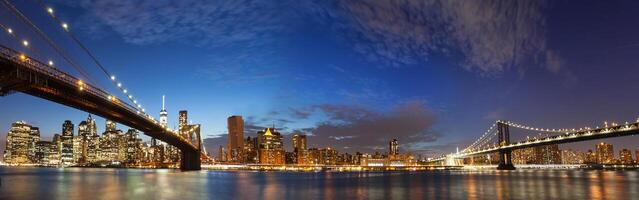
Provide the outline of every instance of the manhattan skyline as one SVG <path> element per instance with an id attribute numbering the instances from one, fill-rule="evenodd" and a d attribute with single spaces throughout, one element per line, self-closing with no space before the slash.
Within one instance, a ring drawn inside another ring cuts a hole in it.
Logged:
<path id="1" fill-rule="evenodd" d="M 177 125 L 177 111 L 189 109 L 190 121 L 202 124 L 206 148 L 211 149 L 226 143 L 226 117 L 241 114 L 246 120 L 245 135 L 250 136 L 274 123 L 285 136 L 299 132 L 309 134 L 309 141 L 322 146 L 333 145 L 341 151 L 373 151 L 395 137 L 404 142 L 403 150 L 435 155 L 466 146 L 497 119 L 534 122 L 537 127 L 566 128 L 601 125 L 604 121 L 621 123 L 639 118 L 634 105 L 639 94 L 632 92 L 639 88 L 634 82 L 639 58 L 631 53 L 639 48 L 639 41 L 634 37 L 639 31 L 635 23 L 639 18 L 628 5 L 618 5 L 614 2 L 593 2 L 576 5 L 563 2 L 521 4 L 478 2 L 462 2 L 464 10 L 455 5 L 437 5 L 449 12 L 443 14 L 404 16 L 398 3 L 333 2 L 321 3 L 304 2 L 205 4 L 199 9 L 176 3 L 174 11 L 169 4 L 138 5 L 105 0 L 101 5 L 60 1 L 51 4 L 72 29 L 105 63 L 144 104 L 150 114 L 159 117 L 162 95 L 166 95 L 170 128 Z M 12 122 L 24 120 L 40 128 L 43 137 L 48 138 L 61 131 L 60 122 L 68 119 L 76 123 L 86 118 L 87 113 L 22 94 L 17 93 L 0 98 L 0 137 L 4 138 Z M 603 140 L 620 148 L 636 149 L 635 136 Z M 515 25 L 504 25 L 514 21 L 496 6 L 504 6 L 522 13 Z M 38 9 L 27 9 L 33 2 L 15 2 L 34 16 L 36 23 L 47 24 L 47 19 L 38 19 Z M 590 148 L 600 140 L 565 145 L 582 151 Z M 431 30 L 427 23 L 450 24 L 449 30 Z M 269 11 L 255 11 L 250 6 L 269 6 Z M 9 13 L 0 13 L 5 23 L 12 24 Z M 489 22 L 477 22 L 483 17 L 497 19 Z M 420 9 L 435 9 L 430 5 L 421 5 Z M 111 90 L 107 80 L 98 81 Z M 97 68 L 87 68 L 93 74 L 98 74 Z M 189 17 L 199 18 L 192 25 Z M 134 9 L 141 12 L 116 12 Z M 218 28 L 219 23 L 232 25 Z M 98 118 L 98 124 L 104 124 L 104 119 Z M 105 130 L 99 125 L 98 133 Z M 201 19 L 217 18 L 211 21 Z"/>

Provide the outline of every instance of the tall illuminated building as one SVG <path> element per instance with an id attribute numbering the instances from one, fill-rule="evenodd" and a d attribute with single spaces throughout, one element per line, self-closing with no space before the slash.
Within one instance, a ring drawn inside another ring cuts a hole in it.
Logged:
<path id="1" fill-rule="evenodd" d="M 389 155 L 398 155 L 399 153 L 399 149 L 398 151 L 399 146 L 398 141 L 397 139 L 392 139 L 389 143 Z"/>
<path id="2" fill-rule="evenodd" d="M 178 127 L 180 131 L 184 130 L 186 126 L 188 123 L 188 114 L 186 110 L 181 110 L 180 112 L 179 110 Z"/>
<path id="3" fill-rule="evenodd" d="M 244 131 L 244 122 L 241 116 L 231 116 L 227 118 L 228 137 L 227 142 L 227 161 L 236 163 L 238 162 L 242 162 L 243 158 L 244 139 L 243 135 Z"/>
<path id="4" fill-rule="evenodd" d="M 160 114 L 159 123 L 161 127 L 166 128 L 168 127 L 168 113 L 165 106 L 165 95 L 163 95 L 162 98 L 162 108 L 160 112 Z M 152 138 L 152 142 L 151 142 L 153 146 L 162 145 L 164 145 L 164 143 L 154 138 Z M 181 131 L 182 131 L 182 129 L 178 130 Z"/>
<path id="5" fill-rule="evenodd" d="M 166 111 L 165 104 L 165 97 L 163 94 L 162 99 L 162 108 L 160 112 L 160 126 L 165 127 L 167 127 L 168 123 L 168 112 Z"/>
<path id="6" fill-rule="evenodd" d="M 7 134 L 5 150 L 4 155 L 4 162 L 11 164 L 25 164 L 34 163 L 36 156 L 36 144 L 33 140 L 36 131 L 38 132 L 37 134 L 39 137 L 39 130 L 23 121 L 19 121 L 14 123 L 13 123 L 8 134 Z"/>
<path id="7" fill-rule="evenodd" d="M 307 150 L 306 152 L 307 146 L 307 139 L 306 135 L 300 134 L 294 134 L 292 138 L 292 142 L 293 152 L 295 155 L 296 159 L 295 159 L 297 164 L 306 164 L 307 160 Z"/>
<path id="8" fill-rule="evenodd" d="M 74 164 L 73 155 L 73 137 L 74 127 L 73 123 L 69 120 L 66 120 L 63 124 L 62 129 L 61 144 L 62 142 L 61 155 L 61 161 L 63 166 L 69 166 Z"/>
<path id="9" fill-rule="evenodd" d="M 267 128 L 263 131 L 259 131 L 257 135 L 258 141 L 258 156 L 260 164 L 270 164 L 281 165 L 285 163 L 285 152 L 283 148 L 282 137 L 280 133 L 273 128 Z"/>
<path id="10" fill-rule="evenodd" d="M 596 149 L 597 160 L 598 164 L 612 164 L 614 160 L 614 152 L 613 145 L 611 144 L 605 143 L 601 142 L 603 143 L 597 144 Z"/>

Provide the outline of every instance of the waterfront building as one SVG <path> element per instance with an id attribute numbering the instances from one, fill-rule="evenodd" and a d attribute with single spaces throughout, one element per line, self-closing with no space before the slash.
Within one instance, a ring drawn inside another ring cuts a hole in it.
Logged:
<path id="1" fill-rule="evenodd" d="M 62 132 L 61 141 L 62 145 L 61 150 L 61 157 L 62 165 L 65 166 L 69 166 L 74 164 L 73 155 L 73 137 L 74 127 L 73 123 L 69 120 L 67 120 L 63 123 L 62 128 Z"/>
<path id="2" fill-rule="evenodd" d="M 613 164 L 614 162 L 614 152 L 613 145 L 611 144 L 606 143 L 602 142 L 603 143 L 597 144 L 596 148 L 597 162 L 599 164 Z"/>
<path id="3" fill-rule="evenodd" d="M 296 164 L 306 164 L 307 162 L 307 152 L 306 148 L 307 144 L 307 139 L 306 135 L 300 134 L 294 134 L 292 138 L 292 143 L 293 151 L 295 158 Z"/>
<path id="4" fill-rule="evenodd" d="M 512 151 L 512 160 L 513 164 L 533 164 L 535 161 L 536 155 L 535 157 L 535 152 L 533 148 L 524 148 L 522 149 L 516 149 Z"/>
<path id="5" fill-rule="evenodd" d="M 250 136 L 245 139 L 244 143 L 243 155 L 244 153 L 244 162 L 247 163 L 253 163 L 251 164 L 258 163 L 258 161 L 259 161 L 257 149 L 257 139 L 256 137 L 252 138 Z"/>
<path id="6" fill-rule="evenodd" d="M 633 164 L 632 153 L 630 150 L 626 149 L 623 149 L 619 152 L 619 156 L 620 164 L 624 164 L 625 165 L 629 164 Z"/>
<path id="7" fill-rule="evenodd" d="M 597 162 L 597 156 L 596 152 L 593 152 L 593 151 L 589 149 L 586 153 L 585 162 L 587 164 L 596 164 Z"/>
<path id="8" fill-rule="evenodd" d="M 338 160 L 338 152 L 336 149 L 329 147 L 325 148 L 323 148 L 319 150 L 319 164 L 328 165 L 336 165 Z"/>
<path id="9" fill-rule="evenodd" d="M 227 154 L 228 162 L 237 163 L 242 162 L 243 158 L 244 140 L 243 132 L 244 134 L 244 122 L 241 116 L 230 116 L 227 120 L 228 135 L 227 144 Z"/>
<path id="10" fill-rule="evenodd" d="M 80 163 L 82 156 L 82 137 L 80 136 L 74 136 L 72 141 L 73 147 L 73 155 L 72 153 L 73 162 L 71 162 L 75 165 L 76 164 L 80 164 Z"/>
<path id="11" fill-rule="evenodd" d="M 259 149 L 258 147 L 259 164 L 270 164 L 281 165 L 285 163 L 285 153 L 283 148 L 282 137 L 280 133 L 273 128 L 267 128 L 263 131 L 259 131 L 257 134 Z"/>
<path id="12" fill-rule="evenodd" d="M 561 153 L 561 164 L 584 164 L 586 161 L 586 155 L 582 152 L 581 152 L 568 149 L 566 150 L 562 150 Z"/>
<path id="13" fill-rule="evenodd" d="M 23 121 L 19 121 L 12 124 L 6 139 L 6 144 L 4 154 L 4 162 L 11 164 L 27 164 L 31 163 L 35 160 L 35 156 L 36 144 L 32 141 L 35 135 L 39 136 L 39 130 Z"/>
<path id="14" fill-rule="evenodd" d="M 52 142 L 46 141 L 38 141 L 37 143 L 36 141 L 35 157 L 34 164 L 44 165 L 48 165 L 49 163 L 49 159 L 51 151 Z"/>
<path id="15" fill-rule="evenodd" d="M 308 156 L 307 154 L 307 160 L 306 164 L 320 164 L 320 152 L 318 148 L 311 148 L 307 149 Z"/>
<path id="16" fill-rule="evenodd" d="M 398 151 L 399 145 L 398 140 L 396 139 L 392 139 L 389 143 L 389 155 L 398 155 L 399 153 L 399 149 Z"/>
<path id="17" fill-rule="evenodd" d="M 546 145 L 542 146 L 534 147 L 535 158 L 535 162 L 532 164 L 560 164 L 561 162 L 561 152 L 559 149 L 558 144 L 555 144 L 551 145 Z"/>

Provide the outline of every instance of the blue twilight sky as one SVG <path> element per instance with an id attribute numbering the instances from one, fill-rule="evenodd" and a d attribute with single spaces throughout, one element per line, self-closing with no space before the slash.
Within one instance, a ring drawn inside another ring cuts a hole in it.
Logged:
<path id="1" fill-rule="evenodd" d="M 246 136 L 255 134 L 257 130 L 274 124 L 284 134 L 299 132 L 309 134 L 309 147 L 333 146 L 345 152 L 385 150 L 389 139 L 399 138 L 401 150 L 430 155 L 453 151 L 457 147 L 465 147 L 477 138 L 497 119 L 506 119 L 534 126 L 553 128 L 596 126 L 606 121 L 635 121 L 639 115 L 639 1 L 446 1 L 436 0 L 316 1 L 300 0 L 265 1 L 247 0 L 182 1 L 153 0 L 126 1 L 114 0 L 57 0 L 43 2 L 55 10 L 54 14 L 69 25 L 70 29 L 129 90 L 146 109 L 157 116 L 161 106 L 161 96 L 166 95 L 170 126 L 176 126 L 178 110 L 189 110 L 189 121 L 202 124 L 206 144 L 211 153 L 226 140 L 226 118 L 231 115 L 242 115 L 246 122 Z M 91 77 L 84 77 L 10 12 L 4 4 L 0 9 L 0 23 L 15 28 L 17 37 L 31 40 L 31 49 L 19 48 L 19 43 L 4 33 L 0 36 L 3 45 L 14 47 L 43 60 L 52 59 L 59 68 L 97 84 L 115 94 L 121 94 L 35 0 L 15 1 L 10 2 L 79 62 Z M 86 118 L 87 113 L 19 93 L 0 98 L 0 129 L 3 137 L 13 121 L 24 120 L 40 128 L 44 139 L 60 132 L 62 122 L 70 118 L 76 125 Z M 633 136 L 606 140 L 621 148 L 639 149 L 639 139 Z M 563 146 L 583 150 L 593 147 L 598 140 Z M 104 119 L 99 119 L 99 132 L 103 131 Z M 290 137 L 286 136 L 286 147 L 290 148 Z M 514 140 L 526 133 L 515 133 Z"/>

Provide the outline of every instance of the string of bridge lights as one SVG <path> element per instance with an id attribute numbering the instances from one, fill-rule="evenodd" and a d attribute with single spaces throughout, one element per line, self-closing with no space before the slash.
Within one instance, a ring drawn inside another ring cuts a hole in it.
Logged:
<path id="1" fill-rule="evenodd" d="M 29 40 L 25 39 L 19 39 L 19 37 L 18 37 L 13 29 L 5 25 L 0 23 L 0 28 L 6 31 L 9 36 L 10 36 L 17 41 L 23 46 L 31 50 L 35 50 L 34 51 L 36 50 L 32 48 L 31 47 Z M 54 63 L 50 58 L 47 63 L 48 66 L 50 67 L 54 67 Z M 22 54 L 20 55 L 19 55 L 22 60 L 26 59 L 26 55 Z"/>
<path id="2" fill-rule="evenodd" d="M 88 50 L 88 49 L 77 40 L 70 30 L 70 25 L 60 19 L 56 16 L 53 8 L 45 5 L 41 0 L 40 3 L 46 11 L 48 15 L 52 17 L 52 19 L 59 23 L 62 28 L 66 32 L 71 36 L 73 40 L 75 40 L 96 63 L 108 77 L 111 82 L 124 94 L 129 101 L 135 105 L 136 113 L 144 115 L 149 118 L 153 121 L 157 123 L 155 119 L 151 116 L 147 114 L 145 109 L 142 105 L 124 85 L 122 82 L 117 79 L 115 75 L 108 72 L 106 70 Z M 115 96 L 109 95 L 107 98 L 112 101 L 118 100 Z"/>
<path id="3" fill-rule="evenodd" d="M 528 130 L 533 131 L 547 132 L 556 133 L 568 133 L 587 130 L 585 131 L 596 129 L 612 127 L 620 126 L 621 124 L 616 123 L 614 122 L 610 123 L 606 122 L 605 121 L 603 127 L 596 126 L 595 128 L 590 127 L 576 128 L 567 128 L 557 129 L 541 128 L 524 125 L 508 121 L 504 121 L 506 122 L 501 122 L 512 127 Z M 629 122 L 625 122 L 625 126 L 629 124 Z M 636 121 L 639 122 L 639 119 Z"/>
<path id="4" fill-rule="evenodd" d="M 495 123 L 487 130 L 486 130 L 482 136 L 472 144 L 463 150 L 461 151 L 464 152 L 468 150 L 471 149 L 484 138 L 489 135 L 496 126 L 496 123 Z"/>

